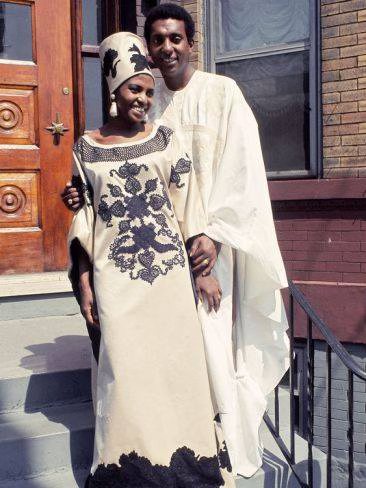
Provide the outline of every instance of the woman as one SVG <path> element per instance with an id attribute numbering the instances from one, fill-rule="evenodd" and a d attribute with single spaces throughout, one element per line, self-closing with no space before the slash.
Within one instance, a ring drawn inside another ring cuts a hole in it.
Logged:
<path id="1" fill-rule="evenodd" d="M 79 282 L 82 309 L 89 323 L 99 321 L 101 331 L 96 396 L 96 427 L 93 465 L 87 483 L 87 487 L 116 487 L 215 488 L 221 486 L 235 486 L 226 469 L 220 471 L 220 463 L 230 469 L 224 444 L 217 444 L 201 331 L 196 311 L 185 244 L 205 228 L 205 218 L 190 157 L 181 146 L 177 136 L 168 127 L 147 125 L 146 117 L 153 99 L 154 80 L 145 57 L 143 45 L 138 37 L 129 33 L 117 33 L 105 39 L 100 47 L 100 54 L 112 101 L 111 111 L 115 118 L 100 129 L 82 137 L 74 147 L 75 177 L 81 178 L 84 189 L 85 203 L 75 216 L 69 234 L 72 279 Z M 98 315 L 90 306 L 97 302 Z M 94 289 L 89 285 L 92 271 Z"/>

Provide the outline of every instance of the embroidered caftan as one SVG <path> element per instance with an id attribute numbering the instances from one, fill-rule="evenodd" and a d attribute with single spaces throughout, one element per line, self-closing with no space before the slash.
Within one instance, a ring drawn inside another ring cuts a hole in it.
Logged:
<path id="1" fill-rule="evenodd" d="M 219 466 L 219 458 L 225 462 L 225 446 L 218 452 L 202 334 L 193 294 L 185 243 L 190 238 L 202 232 L 206 221 L 190 157 L 169 128 L 156 125 L 151 135 L 146 139 L 126 144 L 102 145 L 84 134 L 74 148 L 75 173 L 82 181 L 86 202 L 74 217 L 69 236 L 70 247 L 76 238 L 88 254 L 93 265 L 94 285 L 101 330 L 96 396 L 96 424 L 94 455 L 90 487 L 116 487 L 217 488 L 224 485 Z"/>
<path id="2" fill-rule="evenodd" d="M 203 331 L 209 373 L 216 409 L 219 413 L 233 471 L 245 476 L 252 476 L 262 463 L 262 449 L 258 431 L 266 406 L 266 396 L 276 386 L 288 367 L 288 355 L 287 322 L 279 290 L 287 286 L 286 276 L 275 232 L 257 125 L 253 114 L 235 81 L 227 77 L 196 71 L 186 87 L 179 91 L 169 91 L 162 79 L 156 88 L 152 118 L 159 119 L 168 126 L 181 130 L 185 136 L 184 143 L 191 153 L 208 220 L 205 233 L 222 244 L 214 271 L 219 279 L 223 294 L 220 310 L 209 314 L 203 306 L 199 310 Z"/>

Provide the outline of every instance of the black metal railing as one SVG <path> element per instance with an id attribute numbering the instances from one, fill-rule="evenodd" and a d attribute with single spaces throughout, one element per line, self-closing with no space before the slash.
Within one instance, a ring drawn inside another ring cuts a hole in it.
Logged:
<path id="1" fill-rule="evenodd" d="M 290 349 L 289 387 L 290 401 L 290 443 L 289 448 L 282 438 L 280 428 L 280 413 L 279 388 L 275 388 L 274 401 L 274 423 L 267 413 L 264 420 L 291 468 L 301 487 L 308 488 L 314 488 L 314 472 L 313 451 L 314 429 L 314 340 L 314 327 L 317 338 L 325 342 L 326 362 L 325 383 L 327 448 L 326 461 L 327 488 L 332 488 L 332 396 L 331 392 L 332 382 L 332 354 L 336 355 L 348 372 L 348 393 L 347 397 L 348 407 L 348 427 L 347 431 L 348 445 L 348 488 L 354 487 L 354 380 L 355 376 L 366 382 L 366 374 L 338 340 L 329 328 L 313 309 L 301 291 L 290 281 L 289 286 L 289 327 Z M 299 474 L 296 469 L 295 436 L 296 431 L 295 420 L 296 407 L 295 402 L 295 382 L 297 373 L 294 362 L 294 328 L 295 324 L 294 305 L 295 301 L 306 315 L 307 323 L 306 352 L 306 410 L 305 414 L 306 422 L 305 437 L 308 449 L 307 464 L 307 479 L 303 480 L 303 475 Z"/>

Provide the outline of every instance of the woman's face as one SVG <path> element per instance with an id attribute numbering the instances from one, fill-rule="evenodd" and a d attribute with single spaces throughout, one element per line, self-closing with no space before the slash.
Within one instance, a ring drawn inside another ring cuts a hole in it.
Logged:
<path id="1" fill-rule="evenodd" d="M 116 102 L 118 109 L 118 117 L 122 119 L 130 125 L 143 122 L 152 104 L 154 92 L 154 81 L 152 77 L 148 75 L 143 74 L 132 77 L 125 82 L 115 91 Z"/>

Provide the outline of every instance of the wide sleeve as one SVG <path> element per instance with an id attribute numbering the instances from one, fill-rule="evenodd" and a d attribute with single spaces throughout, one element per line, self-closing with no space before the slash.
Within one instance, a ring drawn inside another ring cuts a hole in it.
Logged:
<path id="1" fill-rule="evenodd" d="M 69 230 L 68 239 L 69 261 L 69 276 L 75 293 L 78 288 L 78 282 L 79 274 L 77 256 L 77 247 L 81 246 L 88 256 L 91 263 L 93 263 L 93 255 L 94 213 L 92 201 L 92 196 L 89 183 L 81 160 L 80 154 L 75 149 L 73 152 L 73 171 L 72 182 L 82 191 L 84 198 L 84 203 L 80 209 L 75 213 Z"/>
<path id="2" fill-rule="evenodd" d="M 216 172 L 208 206 L 208 217 L 209 223 L 205 233 L 213 239 L 245 253 L 247 270 L 252 279 L 246 281 L 246 298 L 255 299 L 267 291 L 286 287 L 287 283 L 285 271 L 276 236 L 264 164 L 262 154 L 257 123 L 251 110 L 236 83 L 232 82 L 230 89 L 230 97 L 226 104 L 222 121 L 222 126 L 226 132 L 221 155 L 216 167 Z"/>
<path id="3" fill-rule="evenodd" d="M 207 219 L 204 212 L 202 201 L 191 156 L 187 153 L 177 136 L 173 140 L 169 187 L 170 198 L 185 242 L 191 238 L 202 233 L 207 225 Z"/>

